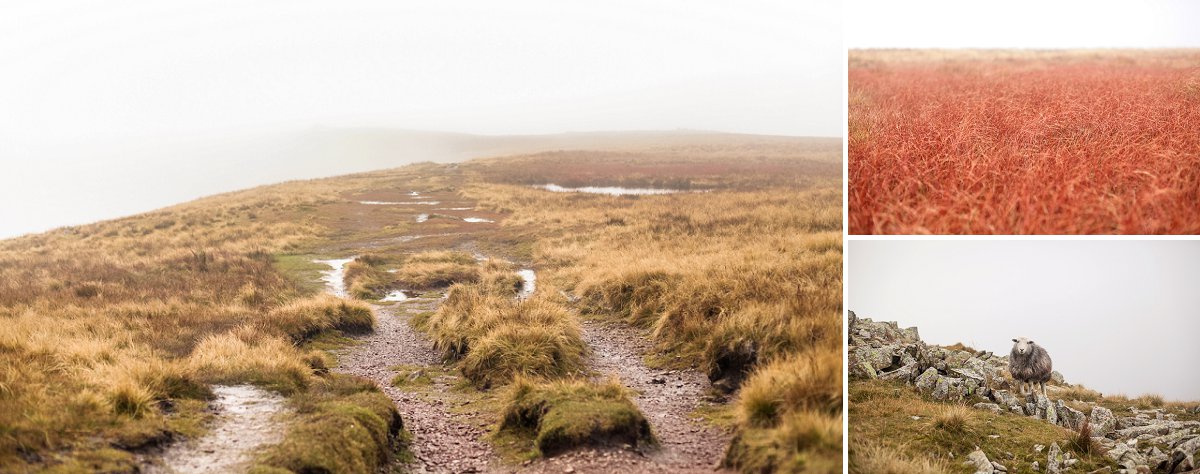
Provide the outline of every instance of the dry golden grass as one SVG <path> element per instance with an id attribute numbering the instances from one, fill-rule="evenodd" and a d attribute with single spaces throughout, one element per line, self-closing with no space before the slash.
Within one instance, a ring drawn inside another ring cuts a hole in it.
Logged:
<path id="1" fill-rule="evenodd" d="M 517 158 L 524 165 L 497 172 L 501 159 L 493 166 L 469 166 L 485 180 L 522 184 L 667 186 L 714 191 L 633 197 L 550 192 L 507 184 L 475 184 L 464 191 L 483 208 L 508 215 L 501 226 L 534 240 L 526 252 L 539 271 L 539 284 L 567 291 L 588 317 L 617 318 L 651 330 L 664 365 L 696 365 L 715 379 L 728 379 L 732 388 L 748 376 L 738 409 L 743 415 L 727 464 L 748 472 L 770 468 L 794 471 L 804 464 L 811 472 L 840 471 L 840 402 L 841 276 L 842 254 L 840 188 L 837 178 L 799 170 L 812 164 L 779 167 L 769 180 L 756 173 L 661 173 L 662 169 L 712 170 L 703 159 L 676 155 L 665 157 L 594 155 L 597 167 L 574 162 L 572 153 Z M 784 363 L 806 358 L 816 361 L 813 375 L 796 373 Z M 774 392 L 770 384 L 782 380 L 790 383 L 788 391 Z"/>
<path id="2" fill-rule="evenodd" d="M 324 300 L 293 304 L 304 292 L 275 268 L 272 253 L 294 250 L 318 237 L 322 229 L 294 216 L 304 208 L 330 199 L 324 186 L 285 185 L 219 196 L 137 216 L 0 241 L 0 464 L 19 471 L 40 466 L 129 469 L 135 464 L 131 453 L 110 448 L 131 449 L 161 441 L 180 428 L 176 421 L 198 413 L 204 406 L 183 401 L 211 397 L 207 383 L 252 382 L 290 393 L 303 389 L 313 378 L 310 355 L 296 348 L 293 342 L 323 328 L 369 326 L 369 312 L 323 312 Z M 174 399 L 178 413 L 167 417 L 159 402 Z"/>
<path id="3" fill-rule="evenodd" d="M 859 443 L 852 441 L 850 452 L 850 461 L 849 472 L 853 473 L 890 474 L 945 474 L 952 471 L 944 461 L 922 458 L 916 458 L 886 446 L 867 442 Z"/>
<path id="4" fill-rule="evenodd" d="M 515 301 L 511 292 L 499 292 L 477 284 L 457 284 L 451 288 L 447 299 L 433 315 L 420 323 L 429 333 L 446 360 L 459 360 L 462 373 L 476 385 L 482 387 L 505 384 L 518 376 L 546 379 L 562 377 L 580 373 L 586 348 L 580 335 L 578 323 L 565 307 L 544 294 L 527 300 Z"/>
<path id="5" fill-rule="evenodd" d="M 364 406 L 382 420 L 379 396 L 340 393 L 326 371 L 327 355 L 303 347 L 303 341 L 324 330 L 365 331 L 373 319 L 366 305 L 313 296 L 314 284 L 289 278 L 291 272 L 310 274 L 309 254 L 374 250 L 348 267 L 349 290 L 358 297 L 375 298 L 388 289 L 420 290 L 455 284 L 443 308 L 425 323 L 438 345 L 477 386 L 501 385 L 520 377 L 558 404 L 584 406 L 603 384 L 558 391 L 586 368 L 575 306 L 594 317 L 620 318 L 652 330 L 663 362 L 712 369 L 733 350 L 750 347 L 754 357 L 735 367 L 753 388 L 780 376 L 797 389 L 778 399 L 759 389 L 777 414 L 740 425 L 738 452 L 729 463 L 739 468 L 805 466 L 817 473 L 840 464 L 840 423 L 820 395 L 838 388 L 841 380 L 792 373 L 780 361 L 838 352 L 841 304 L 841 223 L 838 142 L 764 139 L 748 145 L 710 143 L 625 153 L 554 153 L 448 166 L 431 164 L 229 193 L 138 216 L 0 241 L 0 466 L 128 470 L 135 463 L 129 451 L 183 430 L 178 421 L 201 411 L 211 383 L 250 382 L 278 390 L 299 401 L 318 399 Z M 358 200 L 397 200 L 415 186 L 447 207 L 473 206 L 497 224 L 480 225 L 442 218 L 417 225 L 401 208 L 359 205 Z M 624 184 L 674 186 L 715 191 L 633 198 L 551 193 L 522 185 L 560 180 L 560 184 Z M 471 253 L 443 251 L 467 248 L 533 265 L 539 272 L 538 291 L 532 299 L 515 301 L 520 281 L 513 264 L 498 260 L 477 263 Z M 299 434 L 274 453 L 271 466 L 306 465 L 307 437 Z M 295 432 L 333 436 L 323 414 L 312 411 Z M 352 435 L 364 446 L 381 446 L 376 418 L 362 416 L 369 429 Z M 345 466 L 374 466 L 381 460 L 368 450 L 343 459 Z M 159 406 L 163 400 L 175 400 L 178 411 L 168 417 Z M 421 240 L 396 239 L 423 231 Z"/>

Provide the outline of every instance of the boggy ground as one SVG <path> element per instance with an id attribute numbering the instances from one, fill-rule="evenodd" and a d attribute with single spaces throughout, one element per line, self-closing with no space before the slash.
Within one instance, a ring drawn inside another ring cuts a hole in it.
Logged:
<path id="1" fill-rule="evenodd" d="M 0 463 L 6 470 L 135 471 L 138 453 L 172 440 L 201 440 L 216 426 L 204 421 L 213 385 L 249 384 L 284 396 L 289 410 L 283 441 L 253 453 L 255 465 L 290 470 L 370 471 L 400 466 L 449 473 L 458 454 L 479 454 L 465 466 L 488 471 L 523 470 L 710 470 L 718 463 L 739 470 L 840 472 L 840 401 L 840 363 L 818 356 L 838 353 L 841 282 L 840 207 L 836 141 L 740 137 L 725 143 L 592 153 L 554 152 L 513 158 L 482 161 L 457 165 L 422 164 L 391 170 L 271 186 L 217 196 L 138 216 L 0 241 L 1 365 L 0 421 L 9 433 L 0 440 Z M 525 263 L 538 271 L 538 300 L 503 311 L 540 311 L 557 319 L 542 329 L 578 339 L 585 350 L 581 367 L 549 371 L 517 384 L 555 403 L 584 393 L 625 415 L 644 414 L 663 447 L 615 446 L 566 450 L 544 459 L 518 431 L 499 436 L 498 419 L 513 402 L 507 376 L 484 383 L 463 373 L 469 360 L 447 357 L 428 330 L 414 331 L 409 318 L 428 319 L 444 289 L 419 289 L 416 301 L 369 305 L 321 296 L 319 260 L 369 254 L 398 258 L 448 249 Z M 527 186 L 539 182 L 712 190 L 632 198 L 552 192 Z M 732 403 L 707 405 L 703 374 L 730 390 L 742 384 L 754 390 L 725 395 Z M 607 320 L 625 329 L 597 333 L 579 315 Z M 614 366 L 626 393 L 597 382 L 611 371 Z M 644 380 L 669 373 L 663 384 Z"/>

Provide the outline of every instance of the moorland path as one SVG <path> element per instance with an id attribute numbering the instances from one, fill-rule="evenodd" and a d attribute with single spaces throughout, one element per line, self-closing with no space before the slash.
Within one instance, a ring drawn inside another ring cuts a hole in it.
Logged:
<path id="1" fill-rule="evenodd" d="M 177 474 L 234 472 L 243 471 L 249 468 L 258 450 L 281 441 L 286 427 L 285 417 L 290 411 L 281 395 L 251 385 L 213 386 L 214 399 L 209 403 L 211 429 L 203 436 L 166 446 L 161 452 L 157 452 L 141 458 L 140 472 L 154 474 Z"/>
<path id="2" fill-rule="evenodd" d="M 625 386 L 636 392 L 635 402 L 649 421 L 660 447 L 644 452 L 625 450 L 583 450 L 565 454 L 533 465 L 533 470 L 543 472 L 562 472 L 568 468 L 575 472 L 708 472 L 720 471 L 719 463 L 730 440 L 730 434 L 696 416 L 695 411 L 708 396 L 710 384 L 704 375 L 695 370 L 656 370 L 647 366 L 643 359 L 654 349 L 643 331 L 624 323 L 583 320 L 581 324 L 583 338 L 592 351 L 590 365 L 599 378 L 616 375 Z"/>
<path id="3" fill-rule="evenodd" d="M 473 420 L 469 414 L 451 412 L 454 402 L 436 395 L 449 393 L 456 377 L 435 375 L 441 372 L 442 363 L 427 336 L 413 328 L 408 320 L 416 313 L 436 310 L 441 299 L 413 299 L 390 306 L 373 305 L 377 318 L 375 331 L 356 338 L 356 343 L 337 352 L 338 363 L 333 371 L 361 376 L 373 380 L 392 399 L 401 415 L 405 428 L 413 435 L 409 447 L 414 459 L 409 469 L 415 472 L 450 473 L 488 472 L 498 470 L 499 462 L 491 446 L 482 440 L 487 431 L 487 423 Z M 398 372 L 397 366 L 426 371 L 432 379 L 433 391 L 426 393 L 417 393 L 393 386 L 391 382 Z"/>

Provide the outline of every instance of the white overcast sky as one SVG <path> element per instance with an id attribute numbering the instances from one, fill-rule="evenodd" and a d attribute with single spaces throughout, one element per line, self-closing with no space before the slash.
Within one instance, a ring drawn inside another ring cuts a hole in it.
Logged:
<path id="1" fill-rule="evenodd" d="M 1200 400 L 1200 377 L 1196 377 L 1200 354 L 1200 290 L 1200 241 L 995 241 L 912 241 L 853 240 L 849 242 L 846 308 L 875 321 L 897 321 L 901 327 L 917 326 L 925 342 L 944 345 L 956 342 L 1006 355 L 1011 349 L 1011 338 L 1026 336 L 1047 348 L 1056 368 L 1072 383 L 1081 383 L 1109 394 L 1158 393 L 1175 400 Z"/>
<path id="2" fill-rule="evenodd" d="M 1129 48 L 1200 47 L 1200 2 L 1189 0 L 1014 0 L 1002 1 L 924 0 L 846 0 L 846 46 L 851 48 Z"/>
<path id="3" fill-rule="evenodd" d="M 674 0 L 561 1 L 380 1 L 40 0 L 0 2 L 0 237 L 143 211 L 212 193 L 302 176 L 285 172 L 289 144 L 275 138 L 314 127 L 372 127 L 491 134 L 540 134 L 572 131 L 697 129 L 762 134 L 841 136 L 844 57 L 841 3 L 777 1 L 705 2 Z M 331 165 L 325 175 L 354 170 Z"/>

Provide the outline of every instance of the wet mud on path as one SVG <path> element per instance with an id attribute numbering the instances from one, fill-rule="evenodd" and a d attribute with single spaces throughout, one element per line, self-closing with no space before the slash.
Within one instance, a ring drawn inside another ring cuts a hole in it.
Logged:
<path id="1" fill-rule="evenodd" d="M 258 449 L 281 442 L 286 426 L 280 415 L 287 413 L 286 400 L 278 394 L 249 385 L 212 386 L 216 399 L 209 405 L 215 416 L 209 432 L 198 438 L 171 445 L 159 456 L 141 467 L 144 473 L 215 473 L 242 472 L 249 468 Z"/>

